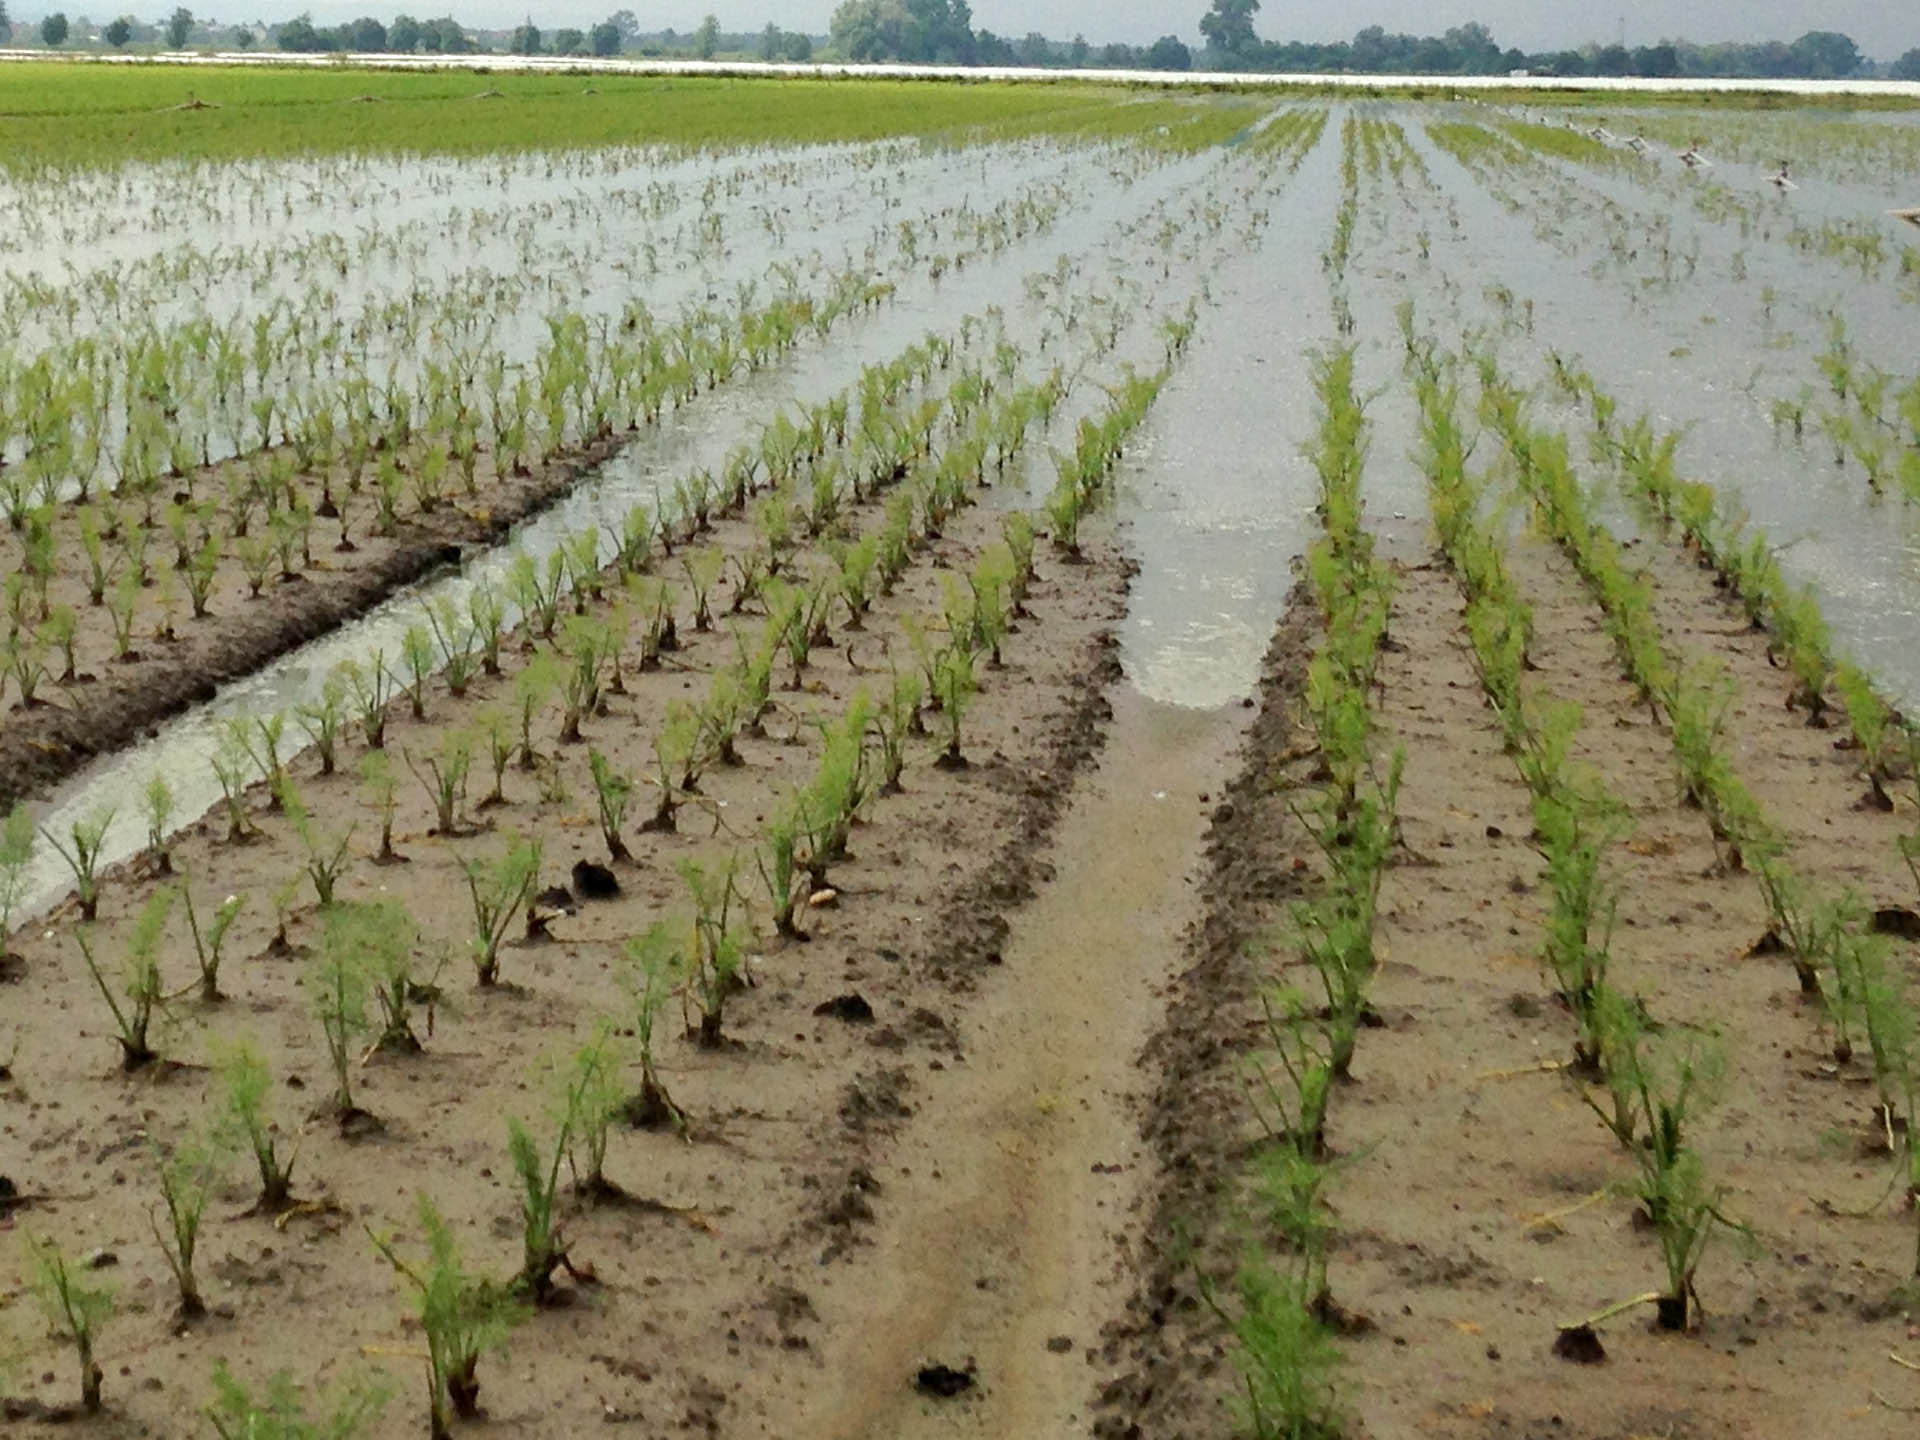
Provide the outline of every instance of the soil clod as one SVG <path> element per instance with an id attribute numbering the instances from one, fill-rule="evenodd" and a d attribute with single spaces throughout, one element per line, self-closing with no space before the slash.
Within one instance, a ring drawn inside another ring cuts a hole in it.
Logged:
<path id="1" fill-rule="evenodd" d="M 619 882 L 612 869 L 583 859 L 575 862 L 571 872 L 574 890 L 582 899 L 597 900 L 614 898 L 622 892 Z"/>
<path id="2" fill-rule="evenodd" d="M 813 1011 L 813 1015 L 838 1019 L 850 1024 L 872 1024 L 875 1018 L 875 1013 L 871 1004 L 857 992 L 849 992 L 817 1005 Z"/>
<path id="3" fill-rule="evenodd" d="M 1887 906 L 1876 909 L 1871 920 L 1873 933 L 1913 941 L 1920 941 L 1920 913 L 1903 906 Z"/>
<path id="4" fill-rule="evenodd" d="M 930 1364 L 920 1368 L 915 1377 L 915 1388 L 923 1394 L 937 1398 L 948 1399 L 957 1397 L 972 1389 L 977 1384 L 971 1361 L 968 1368 L 961 1370 L 939 1363 Z"/>
<path id="5" fill-rule="evenodd" d="M 1553 1353 L 1560 1358 L 1578 1364 L 1593 1365 L 1606 1361 L 1606 1350 L 1592 1325 L 1582 1324 L 1560 1330 L 1553 1345 Z"/>

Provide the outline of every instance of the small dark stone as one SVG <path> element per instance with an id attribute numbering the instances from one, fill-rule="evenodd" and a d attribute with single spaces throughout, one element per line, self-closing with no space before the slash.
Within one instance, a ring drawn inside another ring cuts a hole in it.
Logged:
<path id="1" fill-rule="evenodd" d="M 1491 839 L 1499 839 L 1504 837 L 1504 831 L 1497 825 L 1490 824 L 1485 827 L 1485 837 Z"/>
<path id="2" fill-rule="evenodd" d="M 1046 1343 L 1046 1348 L 1049 1353 L 1062 1354 L 1070 1353 L 1074 1348 L 1074 1343 L 1070 1336 L 1062 1335 L 1057 1335 L 1050 1338 Z"/>
<path id="3" fill-rule="evenodd" d="M 1590 1325 L 1582 1324 L 1560 1330 L 1553 1346 L 1553 1353 L 1560 1358 L 1579 1364 L 1600 1364 L 1607 1358 L 1601 1339 Z"/>
<path id="4" fill-rule="evenodd" d="M 535 898 L 535 905 L 541 909 L 571 912 L 574 904 L 574 897 L 566 887 L 555 885 L 543 890 Z"/>

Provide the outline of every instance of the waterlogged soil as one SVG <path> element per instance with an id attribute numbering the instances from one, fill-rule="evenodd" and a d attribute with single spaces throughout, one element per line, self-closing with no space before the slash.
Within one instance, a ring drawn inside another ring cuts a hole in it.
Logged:
<path id="1" fill-rule="evenodd" d="M 1099 750 L 1128 571 L 1111 541 L 1094 539 L 1079 565 L 1044 556 L 1029 610 L 967 714 L 964 770 L 936 767 L 937 741 L 916 739 L 901 794 L 879 801 L 803 924 L 808 941 L 757 945 L 748 988 L 727 1006 L 723 1047 L 704 1050 L 682 1034 L 677 1004 L 662 1014 L 662 1074 L 689 1130 L 616 1130 L 605 1169 L 625 1196 L 562 1204 L 572 1258 L 589 1273 L 481 1367 L 482 1405 L 503 1432 L 563 1436 L 617 1422 L 640 1434 L 791 1434 L 786 1418 L 825 1377 L 821 1323 L 891 1205 L 892 1179 L 872 1158 L 946 1074 L 975 1073 L 959 1017 L 977 980 L 1001 962 L 1008 916 L 1049 874 L 1043 851 L 1074 777 Z M 175 845 L 175 866 L 248 892 L 213 1013 L 183 998 L 159 1049 L 198 1062 L 210 1034 L 252 1033 L 269 1058 L 284 1141 L 298 1144 L 296 1211 L 279 1222 L 247 1215 L 253 1189 L 238 1173 L 213 1206 L 198 1265 L 213 1316 L 185 1331 L 175 1324 L 172 1284 L 146 1226 L 154 1202 L 147 1138 L 180 1135 L 207 1107 L 212 1077 L 196 1063 L 121 1076 L 103 1010 L 72 950 L 68 909 L 14 942 L 27 969 L 3 994 L 18 1045 L 0 1111 L 9 1178 L 32 1201 L 0 1220 L 8 1229 L 81 1235 L 109 1261 L 121 1308 L 101 1339 L 110 1412 L 99 1433 L 192 1433 L 216 1357 L 253 1376 L 287 1366 L 305 1383 L 330 1382 L 378 1363 L 402 1382 L 379 1435 L 416 1433 L 420 1339 L 366 1230 L 413 1233 L 416 1192 L 435 1196 L 476 1269 L 508 1274 L 518 1265 L 520 1221 L 504 1126 L 510 1113 L 551 1135 L 540 1064 L 573 1044 L 594 1015 L 632 1016 L 618 964 L 624 940 L 679 902 L 678 860 L 717 859 L 811 773 L 816 719 L 832 719 L 902 644 L 899 616 L 939 607 L 937 571 L 966 565 L 998 528 L 985 506 L 958 519 L 862 628 L 815 652 L 800 691 L 778 691 L 765 737 L 740 742 L 742 766 L 710 772 L 672 835 L 638 833 L 652 795 L 637 795 L 616 900 L 583 901 L 551 921 L 546 942 L 512 940 L 503 951 L 503 984 L 483 992 L 456 954 L 417 1056 L 373 1055 L 354 1066 L 355 1101 L 375 1120 L 350 1137 L 317 1111 L 332 1083 L 294 958 L 274 954 L 269 887 L 296 862 L 284 822 L 254 808 L 264 838 L 234 850 L 211 817 Z M 342 898 L 397 897 L 414 915 L 462 915 L 469 905 L 455 856 L 497 853 L 498 833 L 436 838 L 425 793 L 407 782 L 394 838 L 406 865 L 371 864 L 376 832 L 347 777 L 319 778 L 309 757 L 298 769 L 307 804 L 323 829 L 359 821 Z M 706 670 L 732 660 L 733 642 L 681 621 L 682 647 L 586 721 L 586 740 L 634 775 L 669 700 L 704 694 Z M 509 771 L 505 805 L 474 813 L 486 833 L 519 828 L 545 841 L 542 885 L 564 884 L 575 860 L 605 861 L 579 745 L 561 755 L 568 800 L 541 801 L 532 777 Z M 100 927 L 107 954 L 154 883 L 130 868 L 108 883 Z M 37 1344 L 24 1398 L 58 1406 L 76 1390 L 68 1358 Z M 420 723 L 397 711 L 388 743 L 396 758 L 436 743 L 440 693 Z M 310 890 L 296 903 L 289 937 L 298 951 L 316 936 Z M 169 944 L 162 963 L 170 983 L 186 983 L 192 952 Z"/>
<path id="2" fill-rule="evenodd" d="M 1405 746 L 1404 842 L 1381 893 L 1376 1017 L 1331 1108 L 1332 1293 L 1371 1328 L 1342 1342 L 1342 1385 L 1354 1432 L 1371 1436 L 1892 1435 L 1915 1398 L 1912 1375 L 1889 1356 L 1913 1357 L 1913 1220 L 1889 1186 L 1890 1160 L 1873 1152 L 1872 1087 L 1858 1060 L 1839 1065 L 1785 958 L 1754 951 L 1768 920 L 1756 880 L 1719 868 L 1704 817 L 1676 803 L 1670 743 L 1621 679 L 1596 609 L 1557 553 L 1523 540 L 1511 567 L 1535 607 L 1537 691 L 1583 707 L 1577 752 L 1633 810 L 1634 834 L 1611 857 L 1620 892 L 1612 975 L 1658 1022 L 1716 1028 L 1728 1059 L 1718 1103 L 1692 1122 L 1693 1141 L 1751 1239 L 1717 1238 L 1697 1275 L 1705 1317 L 1695 1334 L 1660 1333 L 1646 1304 L 1598 1325 L 1604 1361 L 1578 1365 L 1553 1354 L 1558 1327 L 1665 1284 L 1655 1237 L 1636 1220 L 1631 1165 L 1564 1072 L 1573 1029 L 1536 960 L 1547 903 L 1525 789 L 1501 746 L 1466 652 L 1460 595 L 1445 568 L 1413 556 L 1403 565 L 1377 703 L 1381 750 Z M 1206 909 L 1165 1030 L 1148 1053 L 1163 1075 L 1149 1134 L 1163 1169 L 1142 1286 L 1102 1356 L 1113 1372 L 1096 1433 L 1110 1437 L 1224 1437 L 1235 1433 L 1237 1380 L 1222 1327 L 1202 1301 L 1200 1276 L 1226 1287 L 1251 1232 L 1229 1218 L 1238 1173 L 1259 1137 L 1244 1088 L 1265 1042 L 1257 994 L 1263 979 L 1308 984 L 1276 939 L 1288 900 L 1307 893 L 1320 862 L 1288 805 L 1312 787 L 1311 735 L 1300 706 L 1317 627 L 1309 604 L 1298 598 L 1273 642 L 1239 777 L 1213 819 Z M 1914 817 L 1864 806 L 1854 759 L 1782 702 L 1789 687 L 1739 613 L 1687 560 L 1650 541 L 1638 548 L 1660 588 L 1659 617 L 1670 647 L 1720 659 L 1741 687 L 1728 727 L 1737 770 L 1791 838 L 1794 863 L 1826 892 L 1852 885 L 1875 905 L 1912 905 L 1915 895 L 1892 839 Z"/>
<path id="3" fill-rule="evenodd" d="M 396 591 L 444 567 L 459 566 L 464 548 L 501 543 L 518 522 L 550 505 L 619 447 L 625 435 L 597 438 L 553 461 L 527 467 L 526 474 L 494 475 L 489 461 L 483 474 L 487 505 L 450 504 L 410 519 L 387 538 L 358 525 L 346 551 L 315 531 L 314 558 L 324 563 L 282 575 L 277 564 L 258 594 L 251 594 L 244 578 L 226 572 L 202 619 L 191 619 L 184 601 L 163 635 L 156 626 L 141 625 L 131 654 L 117 659 L 105 644 L 81 651 L 73 687 L 51 686 L 32 708 L 10 705 L 0 740 L 0 808 L 64 779 L 93 757 L 126 747 L 169 716 L 213 698 L 218 686 L 253 673 L 280 655 L 365 613 Z M 61 559 L 51 599 L 85 611 L 84 563 L 77 543 Z M 156 569 L 171 563 L 170 547 L 156 546 Z"/>

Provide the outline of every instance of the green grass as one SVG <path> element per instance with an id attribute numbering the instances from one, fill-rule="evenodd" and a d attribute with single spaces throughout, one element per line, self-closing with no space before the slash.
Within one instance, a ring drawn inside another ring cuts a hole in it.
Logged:
<path id="1" fill-rule="evenodd" d="M 1132 139 L 1167 148 L 1200 149 L 1238 134 L 1272 102 L 1244 96 L 1154 96 L 1112 85 L 490 73 L 462 71 L 399 72 L 348 68 L 186 67 L 43 62 L 7 64 L 0 74 L 0 167 L 16 170 L 108 168 L 123 163 L 171 159 L 216 161 L 346 153 L 463 154 L 650 144 L 705 148 L 917 137 L 955 143 L 1036 135 Z M 176 109 L 192 97 L 218 108 Z"/>

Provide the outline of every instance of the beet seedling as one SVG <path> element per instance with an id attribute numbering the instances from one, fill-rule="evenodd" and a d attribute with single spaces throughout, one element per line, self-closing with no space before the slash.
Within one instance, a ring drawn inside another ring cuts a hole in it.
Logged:
<path id="1" fill-rule="evenodd" d="M 150 1042 L 153 1018 L 164 1010 L 166 995 L 158 968 L 157 949 L 176 892 L 171 886 L 157 890 L 142 908 L 128 940 L 118 988 L 108 979 L 94 955 L 92 931 L 86 926 L 76 927 L 73 933 L 89 974 L 109 1007 L 121 1049 L 123 1072 L 135 1071 L 158 1057 Z"/>
<path id="2" fill-rule="evenodd" d="M 417 762 L 411 751 L 403 749 L 403 759 L 409 770 L 427 793 L 434 806 L 436 818 L 434 833 L 446 838 L 462 833 L 460 812 L 464 804 L 472 756 L 473 735 L 463 727 L 443 732 L 437 752 Z"/>
<path id="3" fill-rule="evenodd" d="M 364 1114 L 354 1103 L 351 1081 L 356 1039 L 370 1029 L 367 1017 L 368 977 L 363 956 L 365 947 L 381 943 L 381 938 L 360 906 L 335 906 L 324 918 L 319 953 L 304 976 L 311 1002 L 322 1029 L 333 1077 L 332 1113 L 343 1128 Z"/>
<path id="4" fill-rule="evenodd" d="M 537 888 L 542 855 L 539 842 L 523 840 L 509 831 L 505 853 L 492 861 L 473 861 L 461 856 L 459 862 L 468 888 L 474 916 L 474 933 L 469 945 L 478 983 L 484 988 L 497 984 L 499 969 L 498 950 L 517 913 Z"/>
<path id="5" fill-rule="evenodd" d="M 200 993 L 203 1003 L 214 1004 L 224 998 L 219 989 L 219 976 L 224 942 L 229 928 L 246 902 L 243 896 L 227 896 L 203 930 L 193 898 L 190 879 L 184 879 L 179 887 L 200 974 Z"/>
<path id="6" fill-rule="evenodd" d="M 934 674 L 932 692 L 938 700 L 946 742 L 944 749 L 934 763 L 940 768 L 950 770 L 966 769 L 968 764 L 962 752 L 962 720 L 977 686 L 974 668 L 975 653 L 957 638 L 939 653 Z"/>
<path id="7" fill-rule="evenodd" d="M 297 1150 L 282 1160 L 276 1137 L 277 1127 L 265 1108 L 272 1081 L 265 1061 L 251 1042 L 243 1038 L 218 1054 L 214 1066 L 224 1108 L 221 1123 L 223 1136 L 244 1142 L 255 1163 L 261 1186 L 254 1213 L 277 1216 L 292 1205 L 291 1180 Z"/>
<path id="8" fill-rule="evenodd" d="M 551 652 L 542 650 L 536 653 L 516 675 L 514 682 L 514 701 L 519 721 L 519 769 L 530 772 L 537 767 L 540 756 L 533 743 L 532 734 L 533 720 L 559 684 L 559 669 L 557 661 Z"/>
<path id="9" fill-rule="evenodd" d="M 632 858 L 621 833 L 633 788 L 632 779 L 614 769 L 597 748 L 589 748 L 589 761 L 596 797 L 600 829 L 611 860 L 622 861 Z"/>
<path id="10" fill-rule="evenodd" d="M 57 835 L 43 828 L 40 832 L 73 872 L 81 919 L 90 923 L 96 918 L 98 902 L 98 869 L 114 811 L 108 808 L 71 823 L 69 831 L 70 849 Z"/>
<path id="11" fill-rule="evenodd" d="M 188 1136 L 169 1150 L 155 1149 L 156 1171 L 167 1221 L 164 1230 L 157 1215 L 149 1213 L 150 1226 L 174 1277 L 180 1299 L 178 1316 L 187 1322 L 204 1316 L 206 1307 L 199 1291 L 194 1264 L 201 1224 L 214 1191 L 220 1185 L 228 1158 L 225 1149 L 208 1136 Z"/>
<path id="12" fill-rule="evenodd" d="M 375 857 L 375 862 L 384 865 L 399 863 L 406 859 L 393 848 L 393 823 L 397 806 L 396 783 L 388 753 L 381 748 L 363 753 L 357 768 L 362 782 L 363 793 L 380 817 L 380 848 Z"/>
<path id="13" fill-rule="evenodd" d="M 563 1087 L 563 1114 L 572 1117 L 563 1127 L 565 1153 L 575 1195 L 591 1199 L 618 1198 L 626 1193 L 604 1173 L 612 1125 L 625 1109 L 626 1097 L 621 1087 L 622 1048 L 611 1023 L 603 1020 L 596 1025 L 591 1039 L 574 1053 Z"/>
<path id="14" fill-rule="evenodd" d="M 712 865 L 684 859 L 678 868 L 687 886 L 695 913 L 691 931 L 692 949 L 684 995 L 692 1000 L 700 1018 L 696 1034 L 701 1048 L 714 1049 L 724 1044 L 722 1030 L 726 1000 L 744 984 L 745 946 L 748 938 L 738 913 L 745 905 L 737 884 L 737 856 L 729 855 L 725 861 Z"/>
<path id="15" fill-rule="evenodd" d="M 317 904 L 323 911 L 333 905 L 337 881 L 350 862 L 349 847 L 354 831 L 352 826 L 337 834 L 322 832 L 314 823 L 291 778 L 282 775 L 277 792 L 279 804 L 304 851 L 304 869 L 313 886 Z"/>
<path id="16" fill-rule="evenodd" d="M 623 1110 L 631 1123 L 640 1128 L 654 1128 L 666 1123 L 681 1131 L 686 1127 L 686 1115 L 670 1096 L 658 1072 L 654 1048 L 658 1015 L 680 979 L 682 956 L 667 924 L 657 921 L 642 934 L 626 940 L 622 980 L 634 1003 L 634 1030 L 641 1081 L 640 1093 L 627 1101 Z"/>
<path id="17" fill-rule="evenodd" d="M 334 672 L 343 676 L 367 745 L 372 750 L 383 749 L 388 706 L 394 696 L 393 679 L 382 650 L 376 649 L 364 667 L 355 659 L 342 661 Z"/>
<path id="18" fill-rule="evenodd" d="M 430 1440 L 451 1440 L 453 1419 L 472 1419 L 479 1416 L 477 1366 L 484 1353 L 504 1347 L 512 1330 L 527 1313 L 505 1286 L 468 1274 L 461 1264 L 453 1232 L 429 1198 L 421 1194 L 418 1213 L 428 1246 L 427 1260 L 420 1265 L 402 1259 L 392 1238 L 369 1234 L 377 1251 L 415 1293 L 418 1318 L 428 1343 Z"/>
<path id="19" fill-rule="evenodd" d="M 152 856 L 155 872 L 164 875 L 172 874 L 173 866 L 167 840 L 170 822 L 175 806 L 174 795 L 163 774 L 157 771 L 150 778 L 143 794 L 143 806 L 148 832 L 148 852 Z"/>
<path id="20" fill-rule="evenodd" d="M 0 829 L 0 977 L 6 976 L 8 959 L 7 938 L 11 933 L 11 918 L 25 891 L 27 866 L 31 863 L 36 830 L 32 816 L 24 802 L 16 802 Z"/>
<path id="21" fill-rule="evenodd" d="M 82 1269 L 53 1242 L 27 1235 L 24 1240 L 32 1266 L 31 1287 L 55 1333 L 74 1346 L 80 1371 L 82 1409 L 89 1414 L 99 1413 L 103 1371 L 94 1358 L 97 1332 L 114 1310 L 114 1294 L 109 1286 L 87 1284 Z"/>
<path id="22" fill-rule="evenodd" d="M 357 1381 L 319 1401 L 319 1417 L 311 1417 L 289 1372 L 275 1372 L 258 1399 L 232 1375 L 224 1360 L 219 1360 L 213 1373 L 214 1399 L 202 1410 L 219 1440 L 353 1440 L 380 1417 L 391 1395 L 383 1377 Z"/>

